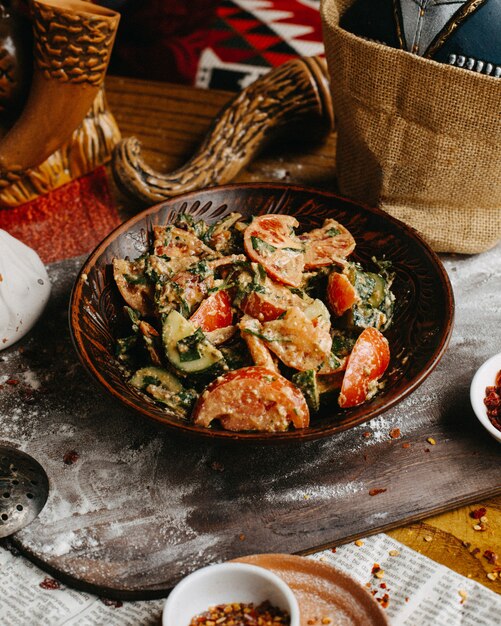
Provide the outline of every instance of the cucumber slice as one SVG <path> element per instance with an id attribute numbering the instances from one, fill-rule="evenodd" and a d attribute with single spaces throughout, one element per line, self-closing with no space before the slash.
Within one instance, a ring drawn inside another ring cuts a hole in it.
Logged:
<path id="1" fill-rule="evenodd" d="M 174 310 L 168 314 L 163 325 L 162 338 L 167 358 L 177 371 L 185 375 L 205 372 L 217 365 L 226 368 L 223 355 L 218 349 L 209 342 L 203 332 L 186 319 L 178 312 Z"/>
<path id="2" fill-rule="evenodd" d="M 173 393 L 177 393 L 183 390 L 183 386 L 176 377 L 165 369 L 153 366 L 138 369 L 129 381 L 130 384 L 138 389 L 143 390 L 152 385 L 162 388 Z"/>
<path id="3" fill-rule="evenodd" d="M 311 369 L 312 370 L 301 371 L 294 374 L 291 378 L 292 382 L 300 389 L 303 394 L 310 409 L 315 412 L 319 411 L 320 403 L 320 396 L 317 381 L 317 376 L 315 370 Z"/>

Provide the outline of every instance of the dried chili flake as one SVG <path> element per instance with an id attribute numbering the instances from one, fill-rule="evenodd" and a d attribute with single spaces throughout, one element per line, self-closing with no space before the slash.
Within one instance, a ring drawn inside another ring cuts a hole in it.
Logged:
<path id="1" fill-rule="evenodd" d="M 377 488 L 369 490 L 369 494 L 370 496 L 374 496 L 378 495 L 387 491 L 387 489 L 385 488 Z"/>
<path id="2" fill-rule="evenodd" d="M 331 547 L 331 552 L 334 553 L 336 553 L 337 549 L 338 548 L 334 547 L 332 549 Z"/>
<path id="3" fill-rule="evenodd" d="M 99 598 L 100 600 L 104 605 L 116 608 L 119 608 L 123 606 L 123 602 L 119 600 L 116 600 L 104 598 Z"/>
<path id="4" fill-rule="evenodd" d="M 389 594 L 385 593 L 382 598 L 376 598 L 376 600 L 380 603 L 382 607 L 386 609 L 389 605 L 390 599 Z"/>
<path id="5" fill-rule="evenodd" d="M 380 584 L 380 588 L 383 589 L 387 589 L 387 587 L 386 582 L 385 584 L 384 582 Z"/>
<path id="6" fill-rule="evenodd" d="M 243 533 L 242 532 L 239 536 L 239 540 L 242 541 L 244 541 L 246 539 L 246 535 Z"/>
<path id="7" fill-rule="evenodd" d="M 373 434 L 369 431 L 365 431 L 363 434 L 363 437 L 366 438 L 370 438 L 372 435 Z"/>
<path id="8" fill-rule="evenodd" d="M 374 563 L 374 564 L 371 571 L 372 575 L 374 575 L 382 569 L 378 563 Z"/>
<path id="9" fill-rule="evenodd" d="M 472 555 L 474 556 L 479 553 L 480 553 L 480 549 L 478 548 L 474 548 L 471 552 Z"/>
<path id="10" fill-rule="evenodd" d="M 470 517 L 474 519 L 478 519 L 479 520 L 486 515 L 487 510 L 484 506 L 474 510 L 470 512 Z"/>
<path id="11" fill-rule="evenodd" d="M 407 449 L 411 447 L 411 444 L 407 442 L 406 442 L 402 444 L 402 448 Z"/>
<path id="12" fill-rule="evenodd" d="M 211 463 L 211 469 L 213 469 L 215 471 L 223 472 L 224 470 L 225 469 L 223 464 L 217 461 L 215 461 Z"/>
<path id="13" fill-rule="evenodd" d="M 484 401 L 487 411 L 487 415 L 492 423 L 497 429 L 501 430 L 501 370 L 496 374 L 495 385 L 486 387 Z"/>
<path id="14" fill-rule="evenodd" d="M 493 551 L 488 549 L 484 551 L 483 556 L 490 564 L 496 565 L 498 561 L 498 555 Z"/>
<path id="15" fill-rule="evenodd" d="M 389 433 L 389 434 L 392 439 L 396 439 L 400 437 L 401 436 L 401 432 L 399 428 L 393 428 Z"/>
<path id="16" fill-rule="evenodd" d="M 488 573 L 487 574 L 487 578 L 492 581 L 496 581 L 498 578 L 498 572 L 490 572 Z"/>
<path id="17" fill-rule="evenodd" d="M 270 601 L 264 601 L 256 607 L 253 602 L 248 604 L 240 603 L 222 604 L 210 607 L 207 611 L 192 618 L 189 626 L 211 626 L 220 624 L 224 626 L 231 624 L 235 626 L 278 626 L 285 626 L 290 625 L 290 617 L 287 612 L 271 605 Z"/>
<path id="18" fill-rule="evenodd" d="M 45 577 L 44 579 L 39 585 L 41 588 L 49 590 L 56 590 L 61 588 L 61 583 L 58 581 L 50 577 Z"/>
<path id="19" fill-rule="evenodd" d="M 71 450 L 67 452 L 66 452 L 63 457 L 63 462 L 67 465 L 71 465 L 75 463 L 76 463 L 79 458 L 79 454 L 75 450 Z"/>
<path id="20" fill-rule="evenodd" d="M 6 384 L 13 386 L 18 385 L 20 381 L 16 379 L 12 378 L 11 378 L 6 381 Z"/>

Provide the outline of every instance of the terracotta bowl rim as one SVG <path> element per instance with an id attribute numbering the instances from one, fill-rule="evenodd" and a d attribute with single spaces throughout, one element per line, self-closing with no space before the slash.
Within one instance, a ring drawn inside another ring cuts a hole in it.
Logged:
<path id="1" fill-rule="evenodd" d="M 317 439 L 335 434 L 362 424 L 395 406 L 419 387 L 438 364 L 448 347 L 454 324 L 455 308 L 454 295 L 449 277 L 439 257 L 424 240 L 415 229 L 378 208 L 354 201 L 341 195 L 312 187 L 292 184 L 269 182 L 234 183 L 196 190 L 167 199 L 143 210 L 125 221 L 109 233 L 94 249 L 89 255 L 78 273 L 71 292 L 69 303 L 69 323 L 71 339 L 81 362 L 89 373 L 114 397 L 118 399 L 130 409 L 167 428 L 173 432 L 194 436 L 200 436 L 222 441 L 233 441 L 260 444 L 267 444 L 301 442 Z M 371 409 L 371 402 L 366 405 L 368 410 L 348 424 L 334 425 L 330 424 L 301 430 L 291 430 L 277 433 L 253 432 L 236 432 L 196 427 L 190 423 L 168 422 L 150 413 L 146 402 L 140 405 L 133 402 L 119 393 L 106 379 L 95 365 L 82 342 L 80 330 L 77 323 L 77 312 L 81 298 L 80 281 L 91 271 L 97 260 L 116 239 L 131 229 L 135 224 L 156 213 L 168 204 L 189 201 L 201 195 L 227 191 L 245 191 L 254 189 L 264 191 L 299 192 L 343 202 L 373 214 L 392 224 L 416 242 L 435 267 L 442 281 L 445 308 L 444 329 L 439 341 L 421 371 L 413 376 L 403 389 L 381 406 Z"/>

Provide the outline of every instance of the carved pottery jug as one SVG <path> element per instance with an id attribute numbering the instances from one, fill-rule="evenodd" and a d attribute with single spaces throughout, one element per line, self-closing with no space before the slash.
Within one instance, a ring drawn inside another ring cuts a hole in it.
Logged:
<path id="1" fill-rule="evenodd" d="M 120 138 L 119 130 L 107 107 L 102 88 L 119 20 L 118 13 L 82 0 L 31 0 L 29 17 L 32 35 L 32 75 L 27 96 L 20 112 L 0 141 L 0 206 L 15 206 L 62 185 L 90 171 L 110 158 L 114 146 Z M 1 101 L 4 124 L 8 123 L 17 106 L 23 99 L 23 89 L 26 82 L 26 21 L 14 14 L 15 7 L 4 4 L 0 16 L 0 70 L 2 59 L 11 56 L 16 73 L 11 82 L 14 88 L 5 102 Z"/>

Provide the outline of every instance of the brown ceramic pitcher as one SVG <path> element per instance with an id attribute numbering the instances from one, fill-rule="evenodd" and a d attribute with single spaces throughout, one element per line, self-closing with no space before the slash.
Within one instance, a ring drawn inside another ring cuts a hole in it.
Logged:
<path id="1" fill-rule="evenodd" d="M 90 171 L 110 158 L 114 146 L 120 138 L 118 128 L 107 108 L 102 88 L 119 20 L 118 13 L 88 2 L 77 0 L 31 0 L 30 14 L 33 37 L 33 74 L 26 102 L 17 120 L 0 141 L 0 206 L 14 206 L 44 193 Z"/>

